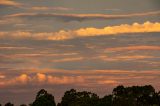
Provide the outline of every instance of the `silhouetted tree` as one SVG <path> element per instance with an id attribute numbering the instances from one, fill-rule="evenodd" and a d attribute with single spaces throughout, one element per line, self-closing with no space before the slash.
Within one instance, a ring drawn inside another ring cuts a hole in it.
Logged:
<path id="1" fill-rule="evenodd" d="M 41 90 L 37 93 L 36 99 L 33 103 L 32 106 L 56 106 L 54 98 L 54 96 L 50 95 L 52 94 L 47 93 L 47 91 L 43 89 Z"/>
<path id="2" fill-rule="evenodd" d="M 100 98 L 98 103 L 97 106 L 112 106 L 113 104 L 113 99 L 112 101 L 113 96 L 111 95 L 107 95 L 107 96 L 102 97 L 104 98 Z"/>
<path id="3" fill-rule="evenodd" d="M 89 92 L 84 91 L 82 92 L 76 92 L 76 90 L 72 89 L 70 91 L 66 91 L 64 95 L 64 97 L 62 97 L 62 99 L 61 103 L 58 103 L 58 106 L 96 106 L 98 102 L 99 98 L 96 94 Z"/>
<path id="4" fill-rule="evenodd" d="M 13 106 L 15 105 L 9 102 L 4 105 L 6 106 Z"/>
<path id="5" fill-rule="evenodd" d="M 159 92 L 155 94 L 155 99 L 154 97 L 155 103 L 156 104 L 158 104 L 160 106 L 160 90 Z"/>
<path id="6" fill-rule="evenodd" d="M 61 106 L 61 103 L 58 103 L 57 106 Z"/>
<path id="7" fill-rule="evenodd" d="M 147 106 L 151 106 L 155 103 L 154 102 L 152 98 L 153 97 L 155 93 L 155 89 L 150 85 L 145 85 L 147 86 L 138 86 L 126 87 L 126 88 L 123 86 L 117 86 L 117 87 L 113 89 L 113 106 L 115 105 L 115 106 L 119 105 L 120 106 L 143 106 L 143 105 Z"/>

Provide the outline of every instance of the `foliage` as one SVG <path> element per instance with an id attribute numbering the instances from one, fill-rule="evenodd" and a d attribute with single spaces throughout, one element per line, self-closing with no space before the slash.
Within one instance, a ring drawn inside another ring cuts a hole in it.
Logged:
<path id="1" fill-rule="evenodd" d="M 72 89 L 69 91 L 65 92 L 64 97 L 62 99 L 61 103 L 57 104 L 60 106 L 96 106 L 97 102 L 98 104 L 99 98 L 96 94 L 89 92 L 84 91 L 82 92 L 77 92 L 76 90 Z"/>

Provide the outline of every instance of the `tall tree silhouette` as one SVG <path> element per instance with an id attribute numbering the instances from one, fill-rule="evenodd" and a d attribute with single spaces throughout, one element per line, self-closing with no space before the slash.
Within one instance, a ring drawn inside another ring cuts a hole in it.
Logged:
<path id="1" fill-rule="evenodd" d="M 52 94 L 47 93 L 47 91 L 43 89 L 41 89 L 37 94 L 36 99 L 33 103 L 32 106 L 56 106 L 54 98 L 54 96 L 50 95 Z"/>

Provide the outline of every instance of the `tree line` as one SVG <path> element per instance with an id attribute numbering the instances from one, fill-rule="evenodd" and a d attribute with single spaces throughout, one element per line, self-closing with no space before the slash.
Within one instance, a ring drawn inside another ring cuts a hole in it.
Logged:
<path id="1" fill-rule="evenodd" d="M 56 104 L 54 98 L 54 96 L 46 91 L 47 90 L 42 89 L 38 92 L 34 101 L 30 104 L 27 106 L 160 106 L 160 91 L 158 92 L 155 91 L 154 87 L 150 86 L 152 85 L 139 86 L 125 87 L 122 85 L 120 85 L 113 89 L 112 94 L 108 95 L 105 96 L 101 98 L 96 94 L 91 92 L 85 91 L 79 92 L 74 89 L 72 89 L 68 91 L 65 92 L 63 97 L 62 98 L 61 102 Z M 14 106 L 14 104 L 10 103 L 6 103 L 5 106 Z M 26 106 L 28 105 L 22 104 L 19 106 Z M 0 106 L 2 106 L 1 104 Z"/>

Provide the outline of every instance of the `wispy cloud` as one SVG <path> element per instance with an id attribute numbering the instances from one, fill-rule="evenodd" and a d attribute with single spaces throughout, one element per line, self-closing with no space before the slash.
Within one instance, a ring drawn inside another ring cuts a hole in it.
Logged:
<path id="1" fill-rule="evenodd" d="M 97 9 L 87 9 L 78 8 L 74 8 L 60 7 L 56 7 L 42 6 L 34 6 L 33 7 L 29 7 L 25 8 L 28 9 L 38 11 L 45 11 L 49 10 L 58 11 L 69 11 L 73 10 L 80 11 L 97 11 Z M 111 8 L 108 8 L 104 9 L 98 9 L 100 11 L 123 11 L 121 9 Z"/>
<path id="2" fill-rule="evenodd" d="M 156 58 L 154 56 L 150 56 L 144 55 L 146 56 L 142 55 L 133 55 L 119 56 L 111 56 L 111 57 L 104 55 L 102 55 L 95 58 L 100 59 L 104 61 L 127 61 L 131 60 L 129 61 L 134 60 L 138 60 L 151 59 Z"/>
<path id="3" fill-rule="evenodd" d="M 18 7 L 22 4 L 16 2 L 12 0 L 0 0 L 0 6 L 9 6 Z"/>
<path id="4" fill-rule="evenodd" d="M 55 63 L 62 62 L 71 62 L 80 61 L 84 59 L 83 57 L 73 57 L 75 58 L 71 57 L 73 58 L 66 58 L 54 60 L 50 61 L 53 62 L 57 62 Z"/>
<path id="5" fill-rule="evenodd" d="M 64 57 L 62 59 L 56 60 L 52 60 L 52 62 L 61 62 L 68 61 L 79 60 L 84 59 L 82 57 L 78 57 L 70 58 L 68 57 L 71 56 L 78 56 L 78 53 L 19 53 L 15 54 L 11 54 L 3 55 L 5 54 L 2 55 L 1 53 L 0 57 L 3 58 L 1 57 L 8 58 L 25 58 L 40 57 Z M 25 49 L 27 48 L 15 48 L 15 50 L 30 50 L 30 48 Z M 4 48 L 1 50 L 6 50 Z M 11 49 L 9 48 L 9 50 L 13 50 Z M 65 58 L 66 57 L 67 57 L 69 58 Z"/>
<path id="6" fill-rule="evenodd" d="M 34 48 L 25 47 L 21 47 L 11 46 L 0 46 L 0 51 L 1 49 L 4 50 L 6 49 L 7 50 L 30 50 Z"/>
<path id="7" fill-rule="evenodd" d="M 49 13 L 44 14 L 34 13 L 21 13 L 8 15 L 3 18 L 21 18 L 32 19 L 30 18 L 34 19 L 35 17 L 36 21 L 38 19 L 45 18 L 43 17 L 48 18 L 55 18 L 55 19 L 67 22 L 72 21 L 81 21 L 90 20 L 101 19 L 99 20 L 104 19 L 118 19 L 138 17 L 149 16 L 156 15 L 160 15 L 160 11 L 154 11 L 150 12 L 140 13 L 124 14 L 117 15 L 111 14 L 113 15 L 105 14 L 65 14 Z M 57 7 L 58 8 L 54 8 L 52 9 L 63 10 L 68 10 L 67 8 Z M 46 7 L 35 7 L 35 9 L 49 9 Z"/>
<path id="8" fill-rule="evenodd" d="M 31 10 L 42 11 L 50 10 L 61 11 L 65 11 L 74 10 L 72 8 L 60 7 L 51 7 L 39 6 L 35 6 L 30 8 Z"/>
<path id="9" fill-rule="evenodd" d="M 121 47 L 109 48 L 106 49 L 106 52 L 111 51 L 123 51 L 136 50 L 160 50 L 160 46 L 129 46 L 125 47 Z"/>
<path id="10" fill-rule="evenodd" d="M 0 39 L 5 38 L 10 39 L 8 38 L 17 39 L 27 39 L 44 40 L 64 40 L 77 38 L 82 37 L 102 36 L 115 35 L 123 34 L 128 33 L 128 34 L 133 33 L 143 33 L 156 32 L 160 32 L 160 23 L 158 22 L 153 23 L 151 22 L 146 22 L 142 24 L 137 23 L 133 23 L 132 25 L 127 24 L 123 24 L 116 26 L 108 26 L 101 29 L 89 27 L 87 28 L 83 28 L 75 30 L 69 30 L 67 31 L 61 30 L 58 32 L 45 32 L 39 33 L 25 32 L 21 31 L 9 32 L 0 32 Z"/>

